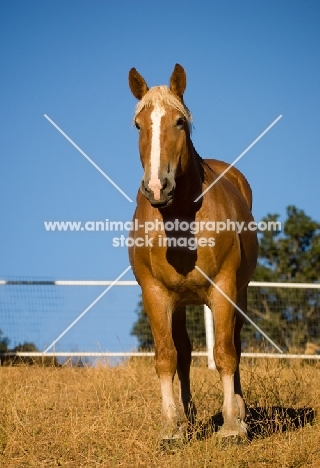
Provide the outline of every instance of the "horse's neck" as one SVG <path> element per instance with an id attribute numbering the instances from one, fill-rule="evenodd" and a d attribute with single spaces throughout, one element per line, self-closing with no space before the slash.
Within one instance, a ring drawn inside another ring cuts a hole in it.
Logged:
<path id="1" fill-rule="evenodd" d="M 188 213 L 198 209 L 198 204 L 194 203 L 194 201 L 201 193 L 204 176 L 203 161 L 195 149 L 191 140 L 188 141 L 188 154 L 189 160 L 188 169 L 185 174 L 182 175 L 176 179 L 176 188 L 172 208 L 180 213 L 183 209 Z"/>
<path id="2" fill-rule="evenodd" d="M 190 161 L 192 162 L 192 166 L 191 173 L 193 174 L 192 170 L 196 171 L 199 177 L 199 188 L 201 189 L 203 183 L 204 177 L 204 171 L 203 167 L 204 162 L 203 160 L 196 150 L 191 139 L 189 141 L 190 150 L 189 148 L 189 153 Z"/>

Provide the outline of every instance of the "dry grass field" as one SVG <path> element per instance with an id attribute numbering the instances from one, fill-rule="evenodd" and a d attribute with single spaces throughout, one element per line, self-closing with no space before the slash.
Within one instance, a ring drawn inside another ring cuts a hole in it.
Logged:
<path id="1" fill-rule="evenodd" d="M 247 361 L 242 364 L 242 375 L 246 399 L 251 413 L 249 420 L 251 440 L 241 444 L 222 443 L 213 428 L 220 417 L 212 418 L 221 409 L 222 397 L 218 373 L 207 369 L 204 362 L 195 363 L 192 368 L 192 383 L 194 398 L 198 408 L 198 415 L 202 425 L 188 444 L 167 451 L 161 450 L 159 438 L 160 420 L 160 400 L 159 383 L 154 371 L 152 359 L 140 358 L 114 368 L 103 364 L 93 368 L 4 367 L 0 368 L 1 389 L 0 426 L 0 466 L 8 468 L 37 467 L 127 467 L 156 468 L 169 467 L 180 468 L 235 467 L 239 468 L 286 467 L 320 467 L 320 425 L 317 414 L 320 409 L 320 365 L 309 362 L 290 362 L 266 360 Z"/>

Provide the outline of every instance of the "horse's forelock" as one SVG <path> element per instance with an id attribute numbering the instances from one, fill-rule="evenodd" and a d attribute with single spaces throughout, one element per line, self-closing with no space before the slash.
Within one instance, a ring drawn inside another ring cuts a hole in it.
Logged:
<path id="1" fill-rule="evenodd" d="M 185 104 L 173 94 L 167 86 L 157 86 L 152 88 L 148 91 L 137 105 L 135 111 L 134 119 L 143 109 L 147 107 L 164 106 L 168 106 L 180 111 L 188 123 L 191 130 L 192 120 L 192 116 L 189 110 Z"/>

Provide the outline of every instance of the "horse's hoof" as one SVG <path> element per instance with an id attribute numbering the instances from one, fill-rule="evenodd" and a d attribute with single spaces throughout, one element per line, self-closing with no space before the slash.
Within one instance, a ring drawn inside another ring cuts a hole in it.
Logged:
<path id="1" fill-rule="evenodd" d="M 183 427 L 181 426 L 180 426 L 170 435 L 163 436 L 161 441 L 160 446 L 162 450 L 170 451 L 179 449 L 180 448 L 185 444 L 188 442 L 188 438 L 187 433 Z"/>
<path id="2" fill-rule="evenodd" d="M 232 428 L 230 428 L 222 426 L 220 430 L 218 432 L 218 436 L 222 439 L 228 439 L 233 440 L 233 439 L 237 440 L 239 437 L 239 440 L 243 439 L 246 440 L 248 435 L 247 430 L 247 425 L 244 421 L 238 420 L 237 423 L 236 427 Z"/>

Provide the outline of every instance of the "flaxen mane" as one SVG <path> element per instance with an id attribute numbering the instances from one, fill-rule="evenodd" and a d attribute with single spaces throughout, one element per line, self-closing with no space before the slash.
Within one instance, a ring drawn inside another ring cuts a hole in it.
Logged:
<path id="1" fill-rule="evenodd" d="M 162 85 L 153 87 L 149 90 L 137 105 L 135 111 L 134 119 L 144 108 L 158 105 L 159 106 L 163 105 L 164 106 L 166 105 L 175 109 L 182 113 L 182 114 L 188 123 L 191 130 L 192 116 L 189 110 L 183 101 L 179 100 L 170 90 L 167 86 Z"/>

